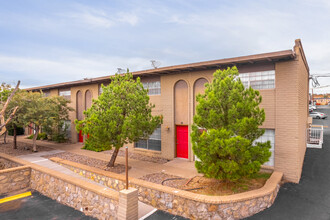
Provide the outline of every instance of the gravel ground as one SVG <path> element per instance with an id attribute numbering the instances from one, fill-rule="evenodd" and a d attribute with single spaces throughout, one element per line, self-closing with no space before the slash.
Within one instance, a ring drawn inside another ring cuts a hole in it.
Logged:
<path id="1" fill-rule="evenodd" d="M 178 177 L 180 176 L 171 175 L 164 173 L 155 173 L 151 174 L 148 174 L 138 179 L 140 179 L 151 182 L 159 184 L 162 184 L 163 181 L 163 185 L 179 189 L 183 189 L 185 184 L 189 179 Z M 168 182 L 163 180 L 167 180 L 168 178 Z M 174 178 L 173 179 L 173 180 L 170 179 Z"/>
<path id="2" fill-rule="evenodd" d="M 104 170 L 120 174 L 121 173 L 125 172 L 125 165 L 115 163 L 115 167 L 112 168 L 108 167 L 107 166 L 108 162 L 106 161 L 101 160 L 92 158 L 85 156 L 76 154 L 69 152 L 62 152 L 64 153 L 59 153 L 46 156 L 43 157 L 47 158 L 56 157 L 74 162 L 82 164 Z"/>
<path id="3" fill-rule="evenodd" d="M 138 153 L 129 152 L 128 155 L 129 158 L 138 160 L 151 162 L 161 164 L 167 163 L 169 160 L 159 157 L 155 157 L 143 155 Z M 125 157 L 125 150 L 120 150 L 119 149 L 118 156 Z M 112 154 L 114 150 L 110 150 L 108 151 L 103 152 L 107 154 Z"/>
<path id="4" fill-rule="evenodd" d="M 244 179 L 244 181 L 233 183 L 228 182 L 210 178 L 200 176 L 196 176 L 190 179 L 186 178 L 182 178 L 178 176 L 166 174 L 167 173 L 152 173 L 154 174 L 149 174 L 142 177 L 140 179 L 151 182 L 167 186 L 200 194 L 216 196 L 232 195 L 233 194 L 240 193 L 260 188 L 264 185 L 266 181 L 269 177 L 260 178 Z"/>
<path id="5" fill-rule="evenodd" d="M 0 152 L 3 153 L 14 156 L 24 155 L 28 154 L 32 154 L 32 144 L 28 144 L 22 143 L 17 142 L 17 149 L 13 149 L 13 143 L 11 140 L 9 143 L 5 144 L 1 143 L 0 146 Z M 37 146 L 37 150 L 40 152 L 43 151 L 47 151 L 54 150 L 54 149 L 42 146 Z M 26 148 L 30 149 L 28 150 L 24 149 Z"/>

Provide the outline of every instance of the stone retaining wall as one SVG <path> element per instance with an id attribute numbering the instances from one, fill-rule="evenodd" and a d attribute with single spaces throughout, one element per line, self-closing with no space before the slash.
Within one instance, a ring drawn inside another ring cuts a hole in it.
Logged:
<path id="1" fill-rule="evenodd" d="M 0 170 L 5 169 L 11 168 L 15 167 L 22 166 L 22 164 L 17 163 L 13 161 L 3 158 L 0 157 Z"/>
<path id="2" fill-rule="evenodd" d="M 33 189 L 54 200 L 83 212 L 87 215 L 100 219 L 121 219 L 118 215 L 119 205 L 119 192 L 79 179 L 73 177 L 41 166 L 24 161 L 18 158 L 0 153 L 0 158 L 9 162 L 5 164 L 26 164 L 23 166 L 1 170 L 0 171 L 0 194 L 7 193 L 24 188 L 28 188 Z"/>
<path id="3" fill-rule="evenodd" d="M 73 184 L 60 178 L 54 177 L 48 173 L 42 172 L 32 169 L 31 178 L 31 188 L 36 190 L 48 197 L 56 200 L 61 203 L 74 208 L 83 212 L 87 215 L 95 217 L 99 219 L 117 219 L 117 214 L 119 202 L 119 193 L 111 193 L 103 188 L 99 186 L 98 187 L 93 185 L 93 190 L 87 186 L 88 187 L 84 187 L 78 186 L 82 184 Z M 99 192 L 97 194 L 95 190 Z"/>
<path id="4" fill-rule="evenodd" d="M 20 166 L 22 167 L 17 167 L 1 170 L 0 171 L 0 195 L 2 195 L 26 188 L 28 188 L 30 185 L 31 168 L 28 166 Z"/>
<path id="5" fill-rule="evenodd" d="M 238 194 L 226 196 L 210 196 L 197 194 L 145 181 L 138 179 L 130 178 L 129 181 L 130 187 L 138 188 L 138 197 L 140 201 L 171 213 L 193 219 L 238 219 L 247 217 L 255 214 L 271 206 L 276 198 L 278 191 L 280 187 L 279 184 L 282 178 L 283 174 L 279 172 L 274 172 L 262 188 L 255 190 Z M 61 158 L 50 158 L 54 161 L 85 177 L 93 180 L 104 185 L 117 190 L 124 188 L 124 182 L 125 178 L 123 175 L 112 173 L 73 162 L 60 159 Z"/>

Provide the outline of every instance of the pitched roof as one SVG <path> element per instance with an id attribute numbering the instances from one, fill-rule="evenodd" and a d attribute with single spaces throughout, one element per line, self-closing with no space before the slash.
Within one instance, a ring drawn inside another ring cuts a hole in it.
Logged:
<path id="1" fill-rule="evenodd" d="M 244 56 L 209 61 L 199 62 L 187 64 L 164 67 L 133 72 L 131 73 L 135 76 L 158 75 L 171 74 L 190 71 L 196 70 L 211 69 L 220 68 L 226 66 L 232 65 L 236 65 L 248 63 L 252 64 L 258 62 L 275 62 L 279 61 L 292 59 L 296 56 L 293 50 L 284 50 L 282 51 Z M 110 75 L 106 76 L 67 82 L 29 88 L 25 90 L 44 90 L 56 88 L 76 86 L 85 84 L 100 83 L 109 80 Z"/>

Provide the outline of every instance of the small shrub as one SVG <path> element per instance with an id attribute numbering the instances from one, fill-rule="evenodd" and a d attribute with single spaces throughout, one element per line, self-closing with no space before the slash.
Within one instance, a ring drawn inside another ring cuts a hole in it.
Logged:
<path id="1" fill-rule="evenodd" d="M 52 137 L 52 141 L 54 141 L 58 143 L 62 143 L 67 142 L 68 139 L 67 139 L 65 134 L 61 133 L 57 134 L 54 134 Z"/>
<path id="2" fill-rule="evenodd" d="M 47 134 L 45 133 L 39 133 L 37 139 L 38 140 L 47 140 Z M 29 136 L 28 135 L 27 139 L 33 139 L 34 135 L 33 134 Z"/>
<path id="3" fill-rule="evenodd" d="M 105 151 L 110 149 L 111 148 L 97 147 L 97 148 L 92 146 L 85 142 L 84 147 L 83 145 L 82 149 L 98 152 Z"/>

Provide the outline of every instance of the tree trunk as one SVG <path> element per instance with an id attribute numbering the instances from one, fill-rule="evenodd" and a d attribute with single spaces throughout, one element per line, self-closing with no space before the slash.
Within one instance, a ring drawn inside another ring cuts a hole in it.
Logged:
<path id="1" fill-rule="evenodd" d="M 119 151 L 119 148 L 115 148 L 115 149 L 111 157 L 110 161 L 107 166 L 110 167 L 114 167 L 114 164 Z"/>
<path id="2" fill-rule="evenodd" d="M 13 149 L 17 149 L 17 127 L 15 123 L 13 126 Z"/>
<path id="3" fill-rule="evenodd" d="M 4 134 L 4 144 L 6 144 L 7 143 L 6 138 L 8 133 L 8 129 Z"/>
<path id="4" fill-rule="evenodd" d="M 36 152 L 37 152 L 37 147 L 36 142 L 39 132 L 39 126 L 35 126 L 35 133 L 33 137 L 33 150 L 31 151 Z"/>

